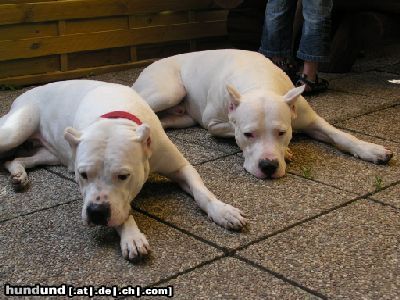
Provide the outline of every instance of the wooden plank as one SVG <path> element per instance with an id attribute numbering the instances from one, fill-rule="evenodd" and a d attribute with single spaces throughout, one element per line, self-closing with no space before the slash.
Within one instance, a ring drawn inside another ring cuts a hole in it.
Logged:
<path id="1" fill-rule="evenodd" d="M 51 56 L 47 56 L 35 58 L 22 59 L 16 60 L 12 60 L 0 62 L 0 78 L 12 77 L 17 76 L 23 75 L 38 74 L 57 71 L 60 70 L 60 63 L 59 56 L 55 55 Z"/>
<path id="2" fill-rule="evenodd" d="M 129 47 L 122 47 L 124 48 L 101 49 L 102 50 L 91 51 L 79 52 L 68 54 L 69 62 L 69 66 L 70 70 L 81 68 L 85 68 L 96 67 L 104 65 L 113 65 L 127 63 L 130 61 L 130 54 Z"/>
<path id="3" fill-rule="evenodd" d="M 152 60 L 145 60 L 123 64 L 117 65 L 104 66 L 93 68 L 87 68 L 72 70 L 65 72 L 53 72 L 44 74 L 20 76 L 4 78 L 0 79 L 0 85 L 7 85 L 24 86 L 34 84 L 40 84 L 62 80 L 75 79 L 77 78 L 88 77 L 92 75 L 103 74 L 103 73 L 120 71 L 132 68 L 144 67 L 155 61 L 151 59 Z"/>
<path id="4" fill-rule="evenodd" d="M 129 48 L 130 52 L 130 61 L 137 61 L 137 47 L 133 46 L 132 46 Z M 133 16 L 129 16 L 128 23 L 128 29 L 133 28 L 134 18 Z"/>
<path id="5" fill-rule="evenodd" d="M 80 19 L 68 20 L 66 23 L 66 34 L 81 33 L 86 33 L 93 32 L 106 31 L 122 29 L 128 29 L 128 16 L 119 16 L 117 17 L 105 17 L 93 19 Z"/>
<path id="6" fill-rule="evenodd" d="M 30 3 L 43 2 L 60 1 L 58 0 L 1 0 L 2 4 L 15 4 Z"/>
<path id="7" fill-rule="evenodd" d="M 144 28 L 124 30 L 119 30 L 86 34 L 76 34 L 57 37 L 48 37 L 15 41 L 0 41 L 0 61 L 12 59 L 43 56 L 53 54 L 59 54 L 91 50 L 138 45 L 142 44 L 161 43 L 169 41 L 185 40 L 211 36 L 222 36 L 227 34 L 225 21 L 218 21 L 214 22 L 192 23 L 164 26 L 159 26 Z"/>
<path id="8" fill-rule="evenodd" d="M 57 22 L 46 22 L 44 23 L 32 23 L 18 24 L 6 25 L 0 26 L 0 40 L 16 40 L 29 38 L 49 36 L 56 36 L 58 32 L 57 27 Z"/>
<path id="9" fill-rule="evenodd" d="M 132 16 L 132 24 L 130 28 L 138 28 L 142 27 L 155 26 L 171 24 L 176 24 L 185 23 L 189 22 L 188 15 L 187 11 L 183 12 L 175 12 L 170 11 L 162 13 L 155 13 L 143 15 L 136 15 Z"/>
<path id="10" fill-rule="evenodd" d="M 67 54 L 61 54 L 60 57 L 60 67 L 61 71 L 67 71 L 68 69 L 68 58 Z M 58 21 L 58 32 L 60 36 L 65 35 L 66 29 L 66 24 L 65 20 L 62 20 Z"/>
<path id="11" fill-rule="evenodd" d="M 177 42 L 171 42 L 160 45 L 161 44 L 156 44 L 140 46 L 137 47 L 137 56 L 138 60 L 160 58 L 166 57 L 174 55 L 181 53 L 185 53 L 190 51 L 189 42 L 187 41 L 179 41 Z"/>
<path id="12" fill-rule="evenodd" d="M 0 24 L 9 24 L 31 22 L 37 22 L 83 18 L 89 18 L 105 16 L 127 15 L 140 14 L 164 11 L 175 11 L 192 10 L 212 8 L 214 0 L 162 0 L 164 1 L 156 0 L 86 0 L 63 0 L 59 1 L 18 4 L 4 4 L 0 5 Z"/>
<path id="13" fill-rule="evenodd" d="M 229 10 L 211 10 L 207 11 L 192 11 L 192 21 L 203 22 L 221 20 L 227 20 L 228 16 Z"/>

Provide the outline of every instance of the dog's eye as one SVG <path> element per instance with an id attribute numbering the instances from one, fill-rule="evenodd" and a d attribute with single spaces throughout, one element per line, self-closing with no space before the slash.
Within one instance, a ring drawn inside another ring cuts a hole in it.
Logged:
<path id="1" fill-rule="evenodd" d="M 254 136 L 254 134 L 249 132 L 245 132 L 247 133 L 244 133 L 244 136 L 248 138 L 253 138 Z"/>
<path id="2" fill-rule="evenodd" d="M 129 176 L 129 174 L 120 174 L 119 176 L 118 174 L 118 179 L 122 181 L 126 180 Z"/>
<path id="3" fill-rule="evenodd" d="M 286 133 L 286 131 L 279 131 L 278 135 L 281 136 L 285 135 Z"/>
<path id="4" fill-rule="evenodd" d="M 87 178 L 87 173 L 85 172 L 80 172 L 80 174 L 81 178 L 86 180 L 88 177 Z"/>

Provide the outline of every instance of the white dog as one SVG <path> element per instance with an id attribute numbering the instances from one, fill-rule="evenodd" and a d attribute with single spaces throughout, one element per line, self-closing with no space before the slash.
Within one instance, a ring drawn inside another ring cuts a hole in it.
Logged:
<path id="1" fill-rule="evenodd" d="M 335 128 L 315 113 L 301 94 L 304 90 L 304 86 L 295 88 L 286 74 L 261 54 L 248 51 L 227 49 L 196 52 L 179 55 L 157 61 L 145 69 L 140 75 L 133 87 L 149 104 L 152 109 L 159 114 L 164 128 L 181 128 L 191 126 L 197 123 L 208 130 L 213 135 L 223 137 L 235 137 L 238 146 L 242 149 L 245 160 L 244 167 L 247 171 L 259 178 L 278 178 L 285 174 L 286 164 L 285 159 L 290 160 L 292 156 L 288 146 L 292 136 L 292 129 L 301 131 L 319 140 L 336 145 L 340 149 L 364 160 L 376 163 L 387 163 L 394 154 L 382 146 L 360 140 Z"/>
<path id="2" fill-rule="evenodd" d="M 54 83 L 35 88 L 21 95 L 13 104 L 9 113 L 0 119 L 0 154 L 19 146 L 27 140 L 37 140 L 40 145 L 32 156 L 16 158 L 5 163 L 15 185 L 25 187 L 28 181 L 25 169 L 40 165 L 51 165 L 62 164 L 75 171 L 75 176 L 84 199 L 82 218 L 89 225 L 104 225 L 115 227 L 121 236 L 121 247 L 124 258 L 130 259 L 147 254 L 150 246 L 145 237 L 138 228 L 130 212 L 130 202 L 138 194 L 151 171 L 160 173 L 177 182 L 188 193 L 192 195 L 200 207 L 216 223 L 226 228 L 239 229 L 247 223 L 239 210 L 218 200 L 205 186 L 197 172 L 182 155 L 166 135 L 157 117 L 147 104 L 131 88 L 120 85 L 88 80 L 73 80 Z"/>

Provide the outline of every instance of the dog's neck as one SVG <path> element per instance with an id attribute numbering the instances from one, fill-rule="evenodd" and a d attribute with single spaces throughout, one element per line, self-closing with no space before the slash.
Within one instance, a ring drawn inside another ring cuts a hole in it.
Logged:
<path id="1" fill-rule="evenodd" d="M 132 121 L 138 125 L 142 125 L 142 121 L 136 116 L 125 111 L 113 111 L 108 113 L 107 113 L 100 116 L 101 118 L 114 119 L 118 118 L 127 119 Z"/>

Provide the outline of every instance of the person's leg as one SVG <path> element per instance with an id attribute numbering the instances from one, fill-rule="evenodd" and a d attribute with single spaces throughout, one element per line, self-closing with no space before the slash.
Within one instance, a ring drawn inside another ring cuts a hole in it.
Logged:
<path id="1" fill-rule="evenodd" d="M 265 19 L 259 52 L 272 60 L 277 65 L 283 69 L 288 73 L 290 66 L 285 66 L 285 64 L 291 56 L 293 25 L 293 20 L 296 9 L 296 1 L 290 0 L 270 0 L 267 4 L 265 14 Z M 291 77 L 292 74 L 287 74 Z"/>
<path id="2" fill-rule="evenodd" d="M 300 77 L 300 81 L 307 84 L 306 91 L 310 91 L 313 87 L 311 83 L 316 82 L 314 87 L 317 91 L 326 89 L 329 86 L 327 81 L 318 79 L 318 63 L 329 61 L 330 34 L 331 26 L 331 13 L 333 4 L 331 0 L 303 0 L 303 9 L 304 23 L 297 57 L 304 61 L 303 75 Z"/>

